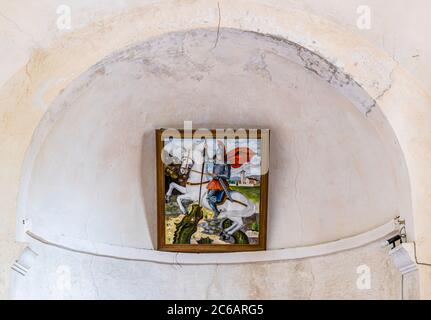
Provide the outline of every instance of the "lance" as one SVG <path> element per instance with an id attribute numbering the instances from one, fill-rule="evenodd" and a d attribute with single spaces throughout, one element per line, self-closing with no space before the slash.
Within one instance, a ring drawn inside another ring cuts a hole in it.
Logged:
<path id="1" fill-rule="evenodd" d="M 200 207 L 201 205 L 201 195 L 203 182 L 203 178 L 205 166 L 205 158 L 207 145 L 206 144 L 206 140 L 205 143 L 203 153 L 203 158 L 201 170 L 200 184 L 199 191 L 199 199 L 198 203 Z"/>

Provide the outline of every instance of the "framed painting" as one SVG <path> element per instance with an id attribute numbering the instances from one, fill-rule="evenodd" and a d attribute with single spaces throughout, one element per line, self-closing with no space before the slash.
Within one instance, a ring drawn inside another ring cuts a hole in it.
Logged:
<path id="1" fill-rule="evenodd" d="M 269 129 L 217 129 L 209 130 L 157 129 L 156 133 L 158 229 L 158 250 L 178 252 L 225 252 L 266 250 L 266 228 L 268 200 L 269 150 Z"/>

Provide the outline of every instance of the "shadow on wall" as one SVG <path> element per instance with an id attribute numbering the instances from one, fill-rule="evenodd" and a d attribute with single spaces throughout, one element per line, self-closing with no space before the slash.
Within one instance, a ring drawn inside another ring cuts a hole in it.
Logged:
<path id="1" fill-rule="evenodd" d="M 156 170 L 155 166 L 156 160 L 156 155 L 154 150 L 156 150 L 155 143 L 155 127 L 154 130 L 146 130 L 142 137 L 142 145 L 140 166 L 141 172 L 141 183 L 143 207 L 146 213 L 147 221 L 153 248 L 157 248 L 157 213 L 157 199 Z M 143 232 L 148 232 L 148 230 L 143 230 Z"/>

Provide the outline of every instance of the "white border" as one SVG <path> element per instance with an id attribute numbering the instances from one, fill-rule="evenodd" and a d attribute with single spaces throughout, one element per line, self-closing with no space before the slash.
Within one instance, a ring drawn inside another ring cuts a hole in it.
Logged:
<path id="1" fill-rule="evenodd" d="M 331 254 L 342 251 L 360 247 L 384 237 L 397 230 L 396 222 L 393 219 L 385 224 L 374 229 L 358 235 L 326 243 L 311 246 L 292 248 L 277 249 L 264 251 L 226 253 L 185 253 L 165 252 L 154 250 L 125 247 L 60 236 L 55 239 L 45 239 L 29 231 L 26 232 L 30 244 L 35 241 L 47 245 L 53 246 L 70 251 L 104 257 L 124 260 L 143 261 L 170 264 L 199 265 L 216 264 L 232 264 L 276 261 L 297 259 Z"/>

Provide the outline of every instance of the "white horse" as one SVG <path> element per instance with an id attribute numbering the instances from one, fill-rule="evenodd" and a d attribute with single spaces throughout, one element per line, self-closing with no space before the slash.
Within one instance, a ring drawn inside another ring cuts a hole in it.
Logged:
<path id="1" fill-rule="evenodd" d="M 169 188 L 166 194 L 166 199 L 168 202 L 172 194 L 173 190 L 177 190 L 182 194 L 177 197 L 177 202 L 180 209 L 183 214 L 188 214 L 187 210 L 183 203 L 186 200 L 194 202 L 199 202 L 199 198 L 200 188 L 202 188 L 200 202 L 201 206 L 211 211 L 211 209 L 208 203 L 206 186 L 211 179 L 211 176 L 204 168 L 202 185 L 201 186 L 202 168 L 202 164 L 204 160 L 203 151 L 206 145 L 203 140 L 193 144 L 192 152 L 194 157 L 183 157 L 180 171 L 184 173 L 187 169 L 190 173 L 187 182 L 186 187 L 181 186 L 174 182 L 170 183 Z M 231 191 L 230 194 L 232 201 L 228 199 L 222 204 L 216 205 L 220 212 L 217 219 L 221 221 L 225 218 L 229 219 L 233 222 L 231 226 L 223 230 L 223 235 L 231 236 L 244 225 L 243 218 L 252 216 L 256 209 L 254 204 L 246 197 L 242 194 L 236 191 Z"/>

